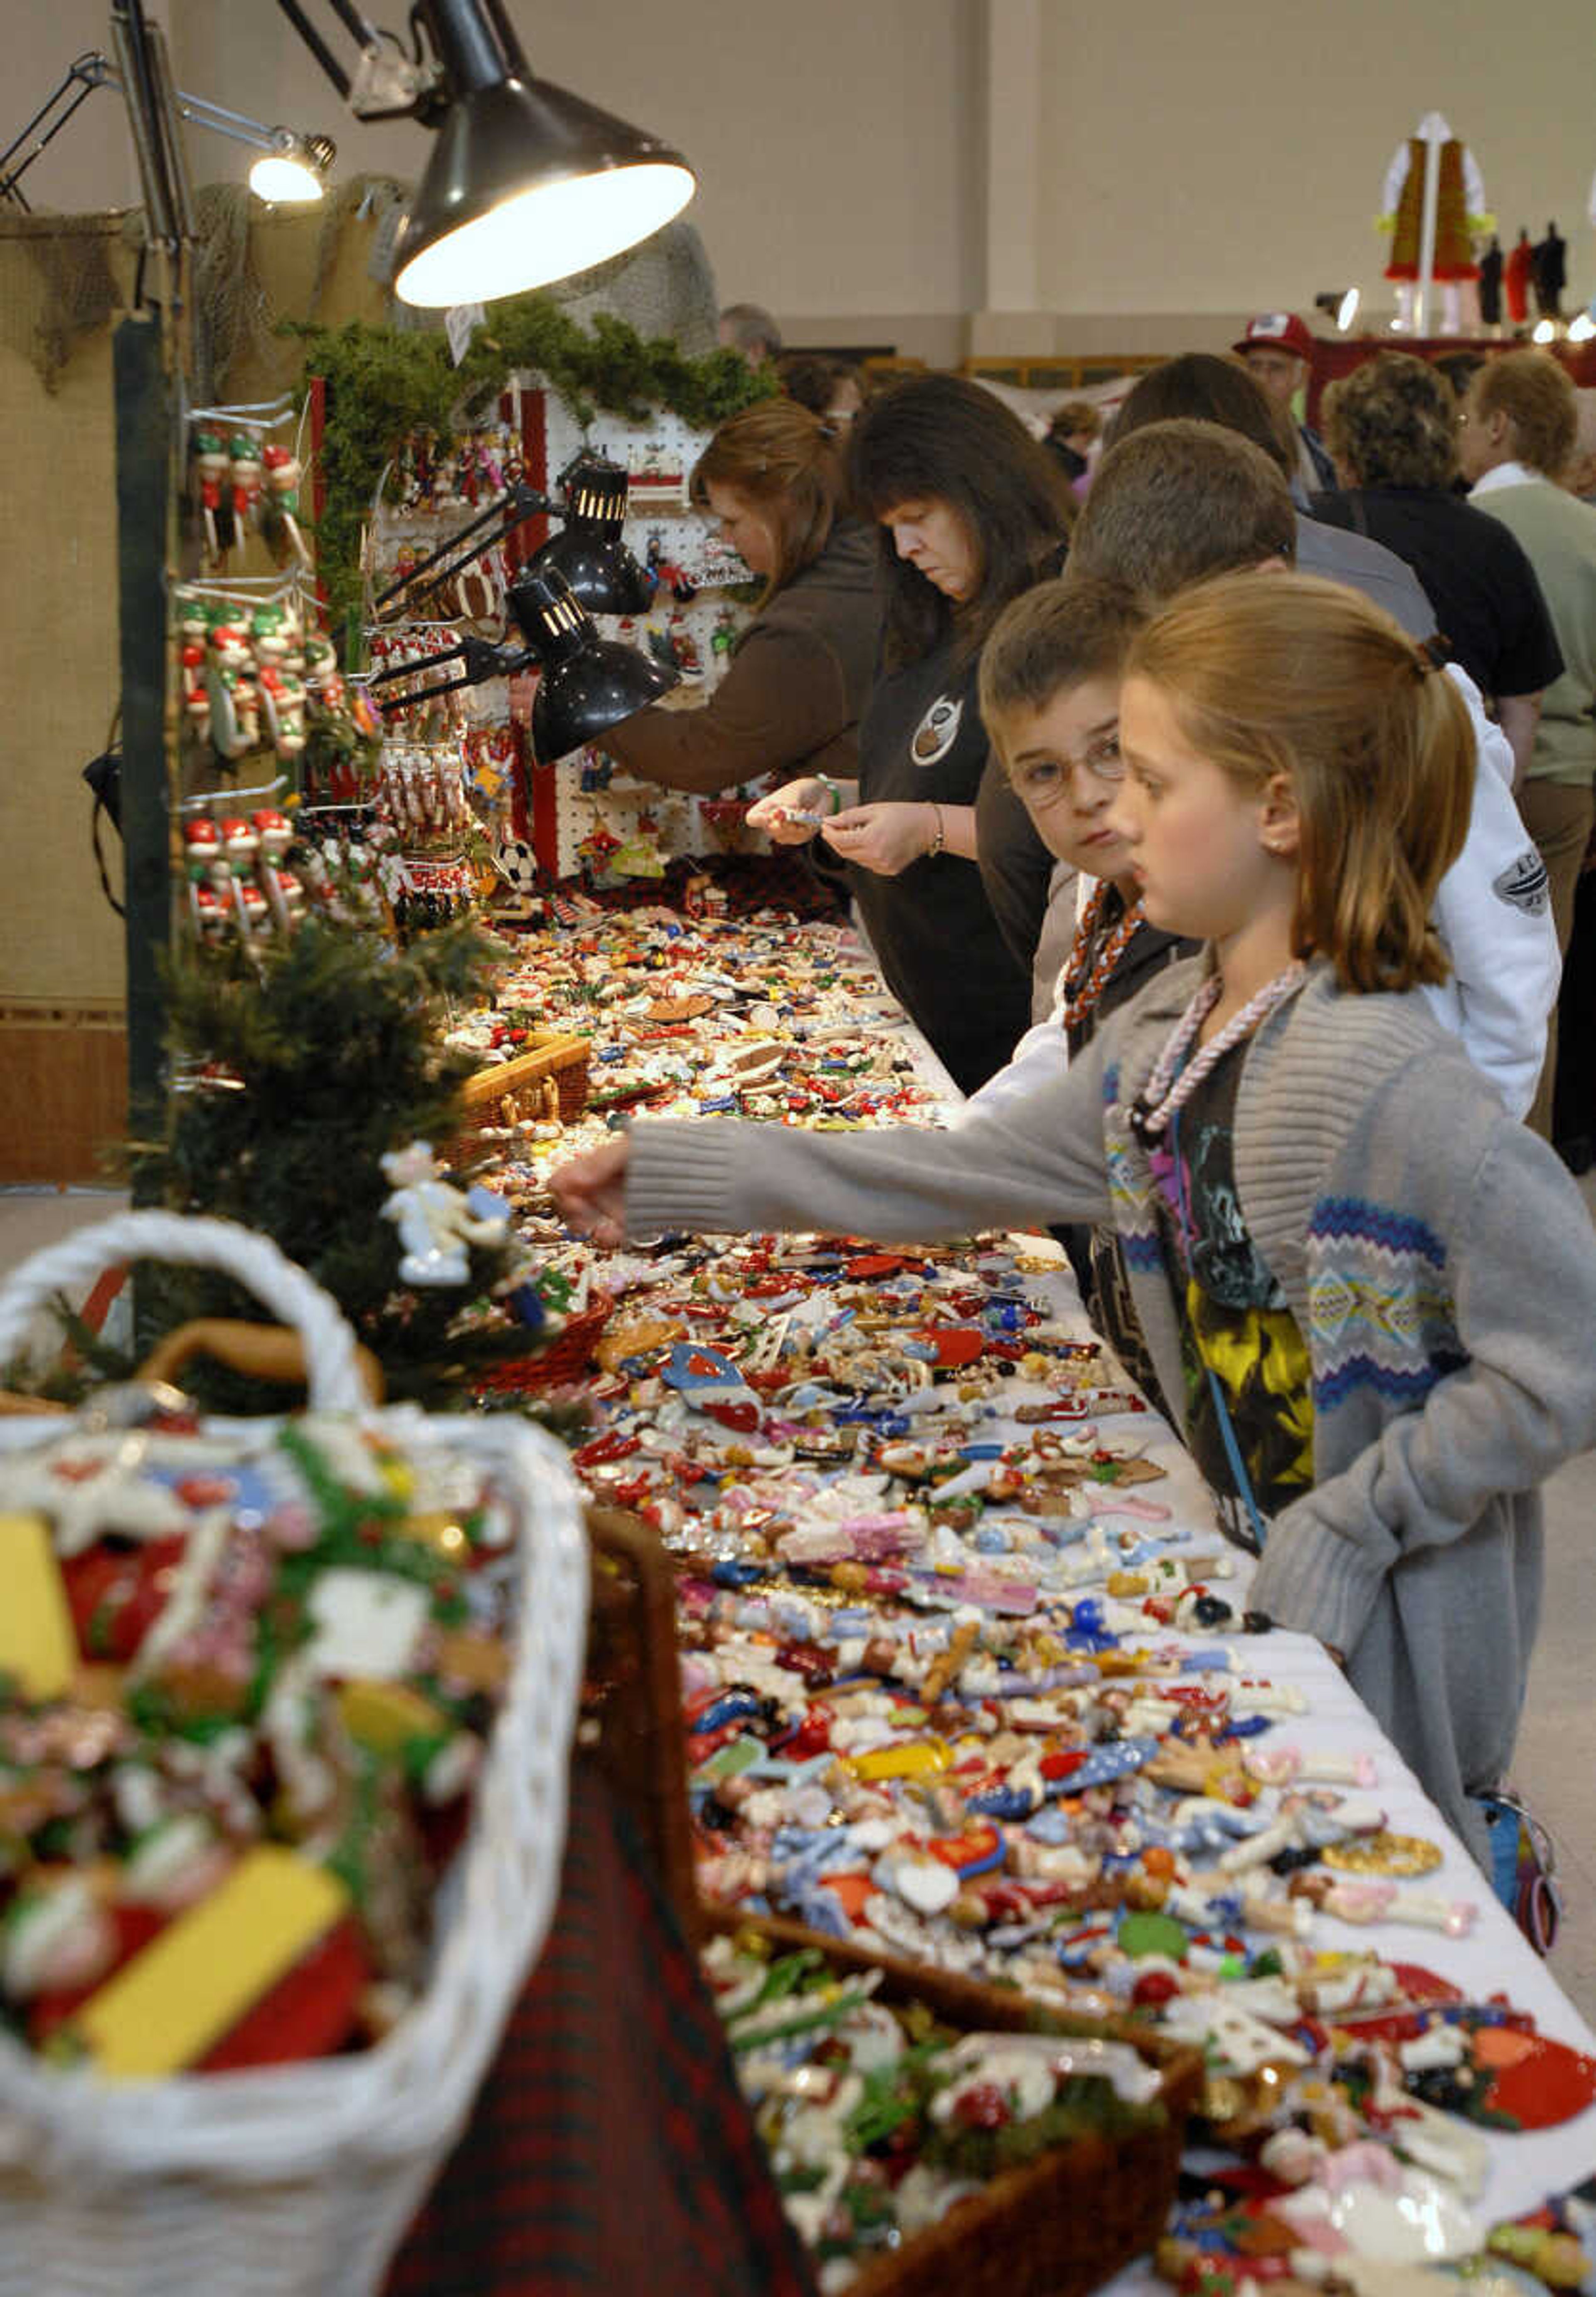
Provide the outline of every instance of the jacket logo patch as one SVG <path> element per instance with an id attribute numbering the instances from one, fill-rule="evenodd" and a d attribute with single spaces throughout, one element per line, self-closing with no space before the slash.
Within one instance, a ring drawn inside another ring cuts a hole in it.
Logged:
<path id="1" fill-rule="evenodd" d="M 951 750 L 958 737 L 964 706 L 963 698 L 942 696 L 930 704 L 915 731 L 910 743 L 910 757 L 916 765 L 926 769 L 939 762 Z"/>
<path id="2" fill-rule="evenodd" d="M 1493 891 L 1501 900 L 1531 916 L 1546 912 L 1549 902 L 1549 880 L 1547 869 L 1536 848 L 1529 847 L 1493 880 Z"/>

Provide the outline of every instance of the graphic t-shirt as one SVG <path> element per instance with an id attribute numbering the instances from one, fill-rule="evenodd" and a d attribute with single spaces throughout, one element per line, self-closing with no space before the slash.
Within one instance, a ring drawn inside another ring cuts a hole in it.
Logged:
<path id="1" fill-rule="evenodd" d="M 1197 1467 L 1215 1496 L 1241 1502 L 1244 1525 L 1246 1486 L 1265 1524 L 1312 1484 L 1313 1426 L 1309 1354 L 1283 1291 L 1246 1232 L 1236 1184 L 1233 1142 L 1236 1100 L 1246 1050 L 1239 1046 L 1222 1058 L 1175 1116 L 1153 1157 L 1165 1260 L 1181 1332 L 1187 1441 Z"/>

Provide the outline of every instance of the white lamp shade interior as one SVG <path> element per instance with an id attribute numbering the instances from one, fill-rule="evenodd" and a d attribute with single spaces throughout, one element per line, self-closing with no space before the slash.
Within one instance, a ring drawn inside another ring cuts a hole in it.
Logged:
<path id="1" fill-rule="evenodd" d="M 490 300 L 531 289 L 605 260 L 657 230 L 685 206 L 695 188 L 692 172 L 676 161 L 651 161 L 564 178 L 521 191 L 424 247 L 401 269 L 394 284 L 398 296 L 410 304 L 431 308 Z"/>

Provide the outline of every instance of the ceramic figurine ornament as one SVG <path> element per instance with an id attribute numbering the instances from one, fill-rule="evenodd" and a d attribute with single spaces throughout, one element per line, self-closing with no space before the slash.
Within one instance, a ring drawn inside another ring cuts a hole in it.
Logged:
<path id="1" fill-rule="evenodd" d="M 209 634 L 206 679 L 210 737 L 218 755 L 226 760 L 243 754 L 245 745 L 234 701 L 238 680 L 252 672 L 254 663 L 248 636 L 242 624 L 228 620 L 212 625 Z"/>
<path id="2" fill-rule="evenodd" d="M 383 1207 L 383 1215 L 398 1226 L 402 1252 L 399 1272 L 401 1282 L 428 1286 L 464 1286 L 470 1280 L 469 1244 L 500 1244 L 509 1233 L 510 1209 L 481 1189 L 467 1195 L 440 1176 L 430 1143 L 416 1140 L 383 1156 L 380 1167 L 394 1189 Z"/>
<path id="3" fill-rule="evenodd" d="M 301 466 L 297 457 L 281 445 L 271 444 L 263 449 L 262 458 L 269 494 L 268 532 L 279 529 L 286 539 L 291 551 L 307 569 L 314 564 L 297 521 Z"/>
<path id="4" fill-rule="evenodd" d="M 240 536 L 256 522 L 262 487 L 263 468 L 258 442 L 251 433 L 240 431 L 230 439 L 228 450 L 231 481 L 231 499 L 234 531 Z"/>
<path id="5" fill-rule="evenodd" d="M 256 657 L 261 664 L 281 665 L 290 652 L 290 643 L 287 619 L 284 607 L 276 603 L 266 603 L 256 607 L 251 618 L 250 634 Z"/>
<path id="6" fill-rule="evenodd" d="M 220 517 L 222 504 L 222 481 L 227 468 L 227 455 L 219 436 L 207 429 L 194 432 L 192 442 L 194 463 L 199 481 L 199 493 L 206 556 L 213 564 L 221 557 Z"/>

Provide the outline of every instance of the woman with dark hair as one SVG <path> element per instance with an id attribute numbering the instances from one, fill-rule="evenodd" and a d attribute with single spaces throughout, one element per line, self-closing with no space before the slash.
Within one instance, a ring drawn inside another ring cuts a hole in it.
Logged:
<path id="1" fill-rule="evenodd" d="M 602 746 L 631 773 L 667 786 L 708 794 L 768 772 L 856 775 L 858 720 L 876 666 L 881 618 L 874 551 L 868 530 L 849 513 L 842 449 L 832 428 L 788 399 L 772 399 L 745 409 L 720 426 L 691 474 L 693 502 L 719 520 L 725 537 L 765 585 L 753 621 L 742 634 L 725 676 L 704 707 L 690 710 L 648 708 L 605 733 Z"/>
<path id="2" fill-rule="evenodd" d="M 976 693 L 981 649 L 998 615 L 1014 597 L 1057 570 L 1073 508 L 1060 469 L 1003 403 L 976 384 L 949 375 L 914 376 L 871 402 L 855 425 L 850 457 L 851 492 L 861 514 L 878 520 L 884 603 L 883 666 L 860 721 L 858 783 L 843 787 L 811 776 L 777 791 L 752 810 L 750 820 L 790 843 L 820 833 L 847 863 L 851 890 L 884 976 L 962 1091 L 971 1091 L 1006 1062 L 1030 1020 L 1029 965 L 1045 905 L 1052 861 L 997 766 L 983 783 L 990 753 Z"/>
<path id="3" fill-rule="evenodd" d="M 1323 406 L 1326 436 L 1344 490 L 1313 499 L 1313 515 L 1372 536 L 1411 564 L 1429 597 L 1454 657 L 1495 707 L 1521 776 L 1529 762 L 1543 690 L 1561 674 L 1562 656 L 1540 583 L 1520 543 L 1503 525 L 1452 491 L 1458 471 L 1459 412 L 1452 386 L 1436 366 L 1411 354 L 1383 350 L 1331 385 Z"/>

